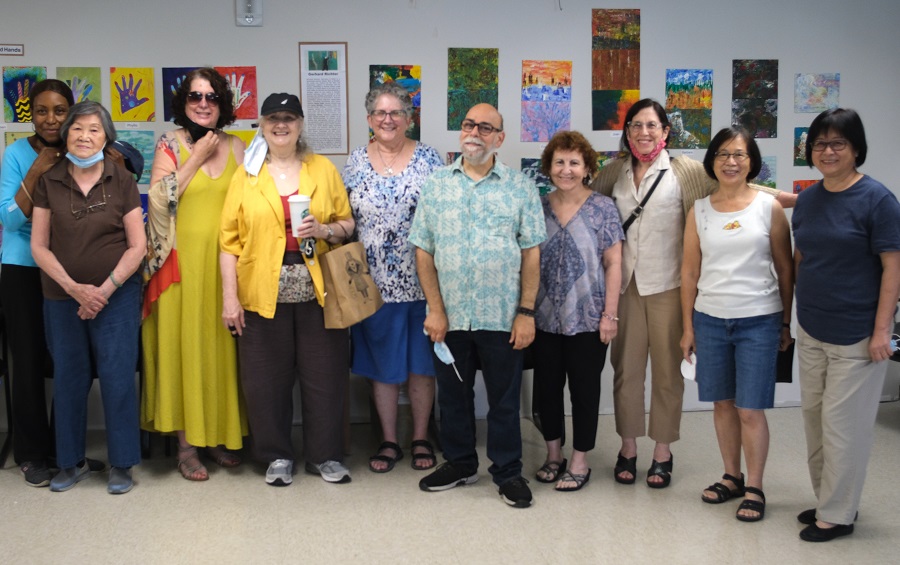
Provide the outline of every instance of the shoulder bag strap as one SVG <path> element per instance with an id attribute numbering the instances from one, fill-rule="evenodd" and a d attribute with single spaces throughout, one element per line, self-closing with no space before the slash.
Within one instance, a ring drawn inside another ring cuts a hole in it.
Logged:
<path id="1" fill-rule="evenodd" d="M 631 213 L 622 226 L 623 232 L 627 232 L 628 229 L 632 224 L 641 214 L 646 204 L 652 195 L 660 181 L 667 171 L 669 169 L 662 169 L 645 196 L 640 203 Z"/>

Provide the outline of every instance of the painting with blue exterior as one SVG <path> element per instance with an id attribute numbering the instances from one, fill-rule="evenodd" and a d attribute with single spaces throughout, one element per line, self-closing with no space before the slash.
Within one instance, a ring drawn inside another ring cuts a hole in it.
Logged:
<path id="1" fill-rule="evenodd" d="M 571 87 L 572 61 L 531 61 L 527 60 L 522 62 L 522 107 L 520 140 L 524 142 L 546 142 L 558 131 L 569 130 L 571 117 Z"/>

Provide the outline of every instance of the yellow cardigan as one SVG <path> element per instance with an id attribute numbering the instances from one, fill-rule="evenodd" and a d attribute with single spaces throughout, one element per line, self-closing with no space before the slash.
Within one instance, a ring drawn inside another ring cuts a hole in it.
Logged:
<path id="1" fill-rule="evenodd" d="M 266 164 L 261 168 L 258 178 L 247 174 L 242 164 L 234 174 L 225 201 L 221 219 L 220 238 L 220 251 L 237 256 L 237 285 L 239 301 L 245 310 L 253 311 L 266 318 L 274 318 L 280 274 L 286 242 L 285 216 L 282 202 Z M 301 169 L 298 194 L 311 196 L 310 213 L 321 223 L 330 223 L 352 217 L 347 193 L 340 175 L 329 159 L 319 155 L 309 155 L 304 161 Z M 319 305 L 324 305 L 324 283 L 318 257 L 332 247 L 324 240 L 318 238 L 314 258 L 304 258 L 312 278 Z"/>

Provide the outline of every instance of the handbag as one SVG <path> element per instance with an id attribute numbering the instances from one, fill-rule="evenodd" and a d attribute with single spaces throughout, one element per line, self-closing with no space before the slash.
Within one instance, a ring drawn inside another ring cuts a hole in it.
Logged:
<path id="1" fill-rule="evenodd" d="M 326 329 L 344 329 L 365 319 L 374 314 L 384 303 L 370 272 L 363 243 L 356 241 L 335 248 L 320 256 L 320 260 L 324 282 L 324 320 Z"/>

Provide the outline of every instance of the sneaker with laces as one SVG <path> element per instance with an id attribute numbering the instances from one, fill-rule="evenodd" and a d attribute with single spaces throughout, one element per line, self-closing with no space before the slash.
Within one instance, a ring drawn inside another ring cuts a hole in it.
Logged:
<path id="1" fill-rule="evenodd" d="M 433 472 L 419 481 L 419 488 L 424 491 L 435 492 L 447 490 L 451 489 L 457 486 L 474 484 L 478 479 L 477 472 L 468 472 L 455 466 L 449 462 L 445 462 Z"/>
<path id="2" fill-rule="evenodd" d="M 50 484 L 52 476 L 50 469 L 44 461 L 30 461 L 20 464 L 20 470 L 24 476 L 26 484 L 33 487 L 44 487 Z"/>
<path id="3" fill-rule="evenodd" d="M 286 459 L 277 459 L 270 464 L 266 473 L 266 483 L 272 486 L 289 486 L 292 482 L 292 475 L 293 461 Z"/>
<path id="4" fill-rule="evenodd" d="M 332 483 L 343 484 L 351 482 L 351 476 L 348 468 L 338 461 L 329 460 L 319 464 L 313 464 L 306 461 L 305 468 L 306 472 L 315 475 L 319 475 L 324 481 Z"/>
<path id="5" fill-rule="evenodd" d="M 503 483 L 499 488 L 499 493 L 504 502 L 511 506 L 518 508 L 527 508 L 532 504 L 533 498 L 530 489 L 527 485 L 528 481 L 520 476 Z"/>
<path id="6" fill-rule="evenodd" d="M 88 477 L 90 473 L 90 466 L 83 460 L 79 466 L 77 465 L 74 467 L 61 469 L 58 473 L 50 482 L 50 490 L 54 492 L 63 492 L 72 488 L 80 481 Z"/>

